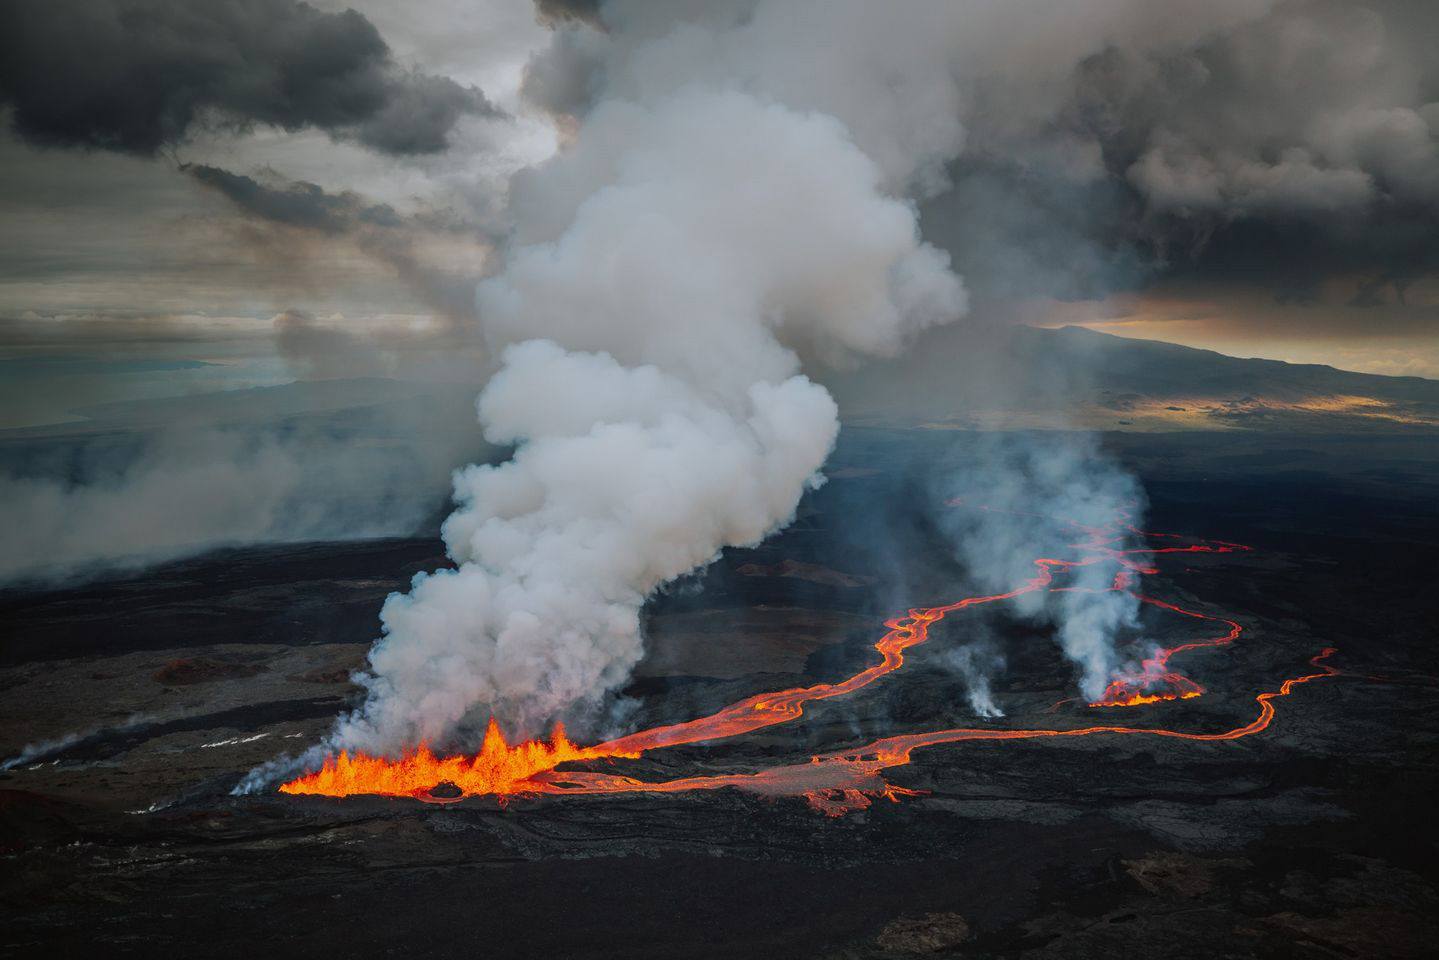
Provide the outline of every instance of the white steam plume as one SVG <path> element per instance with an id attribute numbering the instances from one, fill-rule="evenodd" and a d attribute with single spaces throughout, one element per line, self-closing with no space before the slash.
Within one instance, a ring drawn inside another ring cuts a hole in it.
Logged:
<path id="1" fill-rule="evenodd" d="M 392 595 L 382 613 L 385 635 L 371 653 L 367 701 L 337 728 L 337 744 L 384 752 L 447 739 L 494 714 L 532 734 L 553 718 L 581 716 L 624 680 L 642 652 L 638 613 L 656 586 L 707 563 L 726 545 L 753 544 L 789 520 L 806 486 L 815 483 L 838 430 L 837 408 L 825 389 L 802 375 L 796 348 L 830 358 L 895 352 L 911 332 L 955 318 L 964 310 L 964 290 L 944 255 L 920 241 L 913 207 L 884 193 L 884 175 L 831 116 L 800 112 L 737 90 L 693 87 L 659 97 L 603 103 L 586 118 L 571 149 L 516 180 L 513 201 L 518 228 L 501 273 L 480 285 L 479 304 L 491 345 L 504 347 L 503 366 L 479 398 L 479 415 L 489 441 L 517 446 L 508 463 L 467 468 L 455 477 L 459 508 L 443 528 L 446 546 L 459 568 L 418 577 L 409 595 Z"/>
<path id="2" fill-rule="evenodd" d="M 1124 511 L 1137 517 L 1145 502 L 1139 482 L 1102 454 L 1093 435 L 1049 431 L 1034 434 L 981 432 L 970 435 L 972 462 L 939 481 L 936 492 L 942 499 L 959 498 L 959 509 L 940 510 L 939 517 L 962 559 L 982 588 L 998 591 L 1010 589 L 1035 575 L 1033 561 L 1038 555 L 1072 559 L 1076 552 L 1071 546 L 1085 539 L 1084 527 L 1106 528 Z M 1101 563 L 1075 567 L 1064 573 L 1062 586 L 1081 588 L 1073 591 L 1027 593 L 1013 601 L 1021 615 L 1052 621 L 1063 653 L 1078 667 L 1080 692 L 1091 701 L 1099 699 L 1120 662 L 1114 642 L 1120 631 L 1138 626 L 1139 600 L 1129 591 L 1111 591 L 1114 565 Z M 1141 547 L 1138 536 L 1130 533 L 1131 547 Z"/>

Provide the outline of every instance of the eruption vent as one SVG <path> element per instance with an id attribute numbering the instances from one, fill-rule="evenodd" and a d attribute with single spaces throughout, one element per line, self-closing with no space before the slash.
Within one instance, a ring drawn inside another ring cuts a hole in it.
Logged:
<path id="1" fill-rule="evenodd" d="M 604 756 L 639 756 L 635 753 L 618 753 L 578 747 L 567 738 L 562 725 L 557 725 L 548 741 L 528 741 L 511 747 L 495 721 L 491 719 L 481 748 L 473 757 L 453 756 L 439 759 L 424 745 L 397 763 L 360 754 L 353 757 L 343 751 L 336 757 L 328 758 L 318 771 L 281 785 L 281 793 L 338 796 L 365 793 L 434 799 L 430 792 L 441 784 L 450 783 L 463 795 L 522 793 L 529 778 L 567 761 L 591 759 Z"/>

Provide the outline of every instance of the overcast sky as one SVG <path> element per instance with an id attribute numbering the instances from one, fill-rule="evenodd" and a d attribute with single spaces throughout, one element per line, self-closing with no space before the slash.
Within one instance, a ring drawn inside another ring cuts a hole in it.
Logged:
<path id="1" fill-rule="evenodd" d="M 465 325 L 473 310 L 472 288 L 507 229 L 508 178 L 553 153 L 585 115 L 598 76 L 624 95 L 626 37 L 681 27 L 688 4 L 593 4 L 512 0 L 315 0 L 224 0 L 196 5 L 179 0 L 24 0 L 6 7 L 0 66 L 0 360 L 72 351 L 122 359 L 205 359 L 219 365 L 205 374 L 152 373 L 109 388 L 95 380 L 72 397 L 6 389 L 6 425 L 62 418 L 60 410 L 116 391 L 205 389 L 282 382 L 296 371 L 276 361 L 277 315 L 382 338 Z M 1371 372 L 1439 377 L 1439 284 L 1435 284 L 1439 93 L 1431 52 L 1439 38 L 1439 10 L 1422 0 L 1369 3 L 1228 0 L 1201 14 L 1197 5 L 1085 0 L 1066 13 L 1107 25 L 1082 41 L 1036 4 L 998 24 L 995 3 L 971 1 L 976 34 L 991 31 L 988 43 L 950 50 L 957 91 L 950 106 L 965 147 L 919 182 L 892 185 L 919 204 L 926 238 L 952 252 L 981 319 L 989 314 L 1044 325 L 1082 323 L 1112 333 Z M 823 5 L 799 4 L 792 15 L 823 18 Z M 802 72 L 805 50 L 785 51 Z M 1190 31 L 1171 24 L 1206 17 Z"/>

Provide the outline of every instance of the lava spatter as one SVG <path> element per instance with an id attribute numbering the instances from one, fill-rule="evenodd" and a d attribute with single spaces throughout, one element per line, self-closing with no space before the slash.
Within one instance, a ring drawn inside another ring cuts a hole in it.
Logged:
<path id="1" fill-rule="evenodd" d="M 560 724 L 556 726 L 549 740 L 529 741 L 512 746 L 506 740 L 495 719 L 491 718 L 480 751 L 471 757 L 460 756 L 436 757 L 425 744 L 400 760 L 343 752 L 326 760 L 319 770 L 286 783 L 279 790 L 289 794 L 314 794 L 337 797 L 358 794 L 379 794 L 441 800 L 431 792 L 442 784 L 453 784 L 462 796 L 489 794 L 505 795 L 536 791 L 531 778 L 564 762 L 609 757 L 633 757 L 637 754 L 578 747 L 569 740 Z"/>

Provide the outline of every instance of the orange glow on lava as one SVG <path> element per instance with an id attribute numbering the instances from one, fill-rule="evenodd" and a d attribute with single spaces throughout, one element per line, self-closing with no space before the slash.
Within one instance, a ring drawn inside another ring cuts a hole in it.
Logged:
<path id="1" fill-rule="evenodd" d="M 1157 703 L 1169 700 L 1190 699 L 1202 696 L 1203 689 L 1186 689 L 1178 691 L 1167 690 L 1156 693 L 1136 693 L 1112 692 L 1116 683 L 1111 683 L 1110 687 L 1101 699 L 1090 703 L 1090 707 L 1131 707 Z M 1186 683 L 1193 683 L 1185 678 L 1173 675 Z"/>
<path id="2" fill-rule="evenodd" d="M 1320 672 L 1287 679 L 1278 689 L 1255 696 L 1261 712 L 1253 721 L 1220 733 L 1197 733 L 1161 728 L 1101 725 L 1062 729 L 959 728 L 883 738 L 863 747 L 813 756 L 809 762 L 777 766 L 753 772 L 696 776 L 648 782 L 616 773 L 557 769 L 564 762 L 637 757 L 651 750 L 741 735 L 802 717 L 805 704 L 851 694 L 900 669 L 908 649 L 928 641 L 930 628 L 949 614 L 1043 590 L 1055 592 L 1080 589 L 1054 585 L 1056 575 L 1081 566 L 1111 561 L 1119 568 L 1108 590 L 1131 592 L 1140 602 L 1194 619 L 1224 624 L 1225 633 L 1157 650 L 1135 668 L 1114 677 L 1093 707 L 1132 707 L 1202 696 L 1205 688 L 1169 667 L 1170 659 L 1179 654 L 1234 643 L 1244 628 L 1234 620 L 1198 613 L 1130 590 L 1136 574 L 1154 573 L 1153 554 L 1230 553 L 1250 548 L 1225 541 L 1125 549 L 1119 546 L 1132 533 L 1151 541 L 1182 538 L 1137 530 L 1123 517 L 1110 527 L 1092 527 L 1065 520 L 1083 535 L 1078 559 L 1036 558 L 1033 577 L 1005 593 L 967 597 L 941 606 L 915 608 L 886 622 L 886 631 L 874 645 L 880 661 L 841 681 L 751 695 L 707 716 L 680 723 L 647 729 L 586 748 L 573 744 L 558 725 L 549 740 L 509 745 L 493 718 L 477 755 L 437 758 L 425 745 L 400 760 L 344 754 L 327 759 L 319 770 L 281 785 L 282 793 L 336 796 L 378 794 L 438 801 L 430 792 L 445 782 L 458 787 L 460 797 L 473 795 L 667 793 L 734 787 L 767 796 L 803 796 L 817 811 L 834 816 L 870 806 L 875 796 L 893 800 L 916 793 L 884 781 L 881 771 L 909 763 L 914 749 L 967 741 L 1024 740 L 1098 735 L 1151 736 L 1202 742 L 1237 740 L 1264 731 L 1275 717 L 1274 699 L 1289 695 L 1295 686 L 1340 672 L 1322 662 L 1336 651 L 1329 647 L 1311 661 Z"/>
<path id="3" fill-rule="evenodd" d="M 531 777 L 567 761 L 619 756 L 638 756 L 575 746 L 567 737 L 562 726 L 557 724 L 549 741 L 529 741 L 513 746 L 508 744 L 495 720 L 491 718 L 480 751 L 472 757 L 456 756 L 438 758 L 424 745 L 398 761 L 344 752 L 327 759 L 319 770 L 281 785 L 280 791 L 289 794 L 314 794 L 337 797 L 358 794 L 404 795 L 434 801 L 430 791 L 447 782 L 458 788 L 461 796 L 488 794 L 507 795 L 541 789 L 525 787 Z"/>

